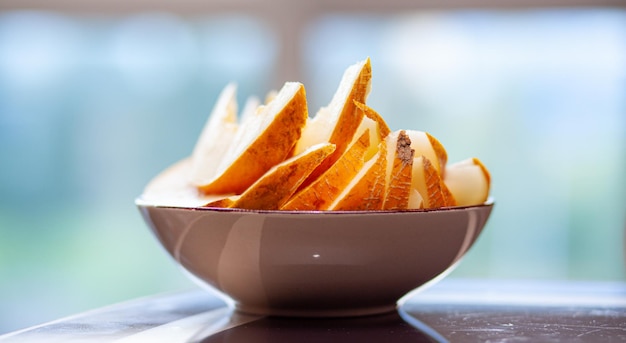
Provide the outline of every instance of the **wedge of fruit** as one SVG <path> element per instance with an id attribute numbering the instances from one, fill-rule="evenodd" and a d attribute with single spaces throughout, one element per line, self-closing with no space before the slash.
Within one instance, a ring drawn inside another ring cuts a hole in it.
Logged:
<path id="1" fill-rule="evenodd" d="M 282 209 L 299 210 L 326 210 L 364 164 L 372 158 L 378 151 L 381 143 L 389 133 L 389 129 L 386 123 L 371 108 L 356 102 L 357 110 L 365 112 L 355 134 L 355 139 L 351 142 L 349 147 L 337 161 L 317 178 L 300 191 Z"/>
<path id="2" fill-rule="evenodd" d="M 188 176 L 191 183 L 197 186 L 204 185 L 210 182 L 216 172 L 217 166 L 216 161 L 221 161 L 224 157 L 228 149 L 233 143 L 238 127 L 237 116 L 236 85 L 231 83 L 226 86 L 222 91 L 219 96 L 193 150 L 191 158 L 191 168 Z"/>
<path id="3" fill-rule="evenodd" d="M 376 122 L 378 130 L 377 132 L 380 137 L 384 138 L 391 133 L 391 131 L 382 116 L 373 109 L 366 105 L 355 100 L 354 103 L 358 110 L 363 111 L 364 116 Z"/>
<path id="4" fill-rule="evenodd" d="M 354 102 L 365 103 L 371 87 L 371 66 L 369 58 L 348 67 L 345 71 L 338 87 L 329 105 L 320 109 L 312 119 L 308 120 L 301 137 L 295 148 L 294 153 L 297 154 L 315 144 L 329 142 L 336 145 L 336 151 L 316 169 L 305 183 L 307 185 L 319 176 L 335 162 L 344 152 L 352 140 L 364 114 L 364 111 L 357 111 Z"/>
<path id="5" fill-rule="evenodd" d="M 260 108 L 261 104 L 259 98 L 255 96 L 250 96 L 246 101 L 244 106 L 241 112 L 240 119 L 240 123 L 244 123 L 250 120 L 251 117 L 256 115 L 260 113 Z"/>
<path id="6" fill-rule="evenodd" d="M 355 105 L 358 111 L 362 111 L 364 115 L 360 115 L 361 120 L 354 137 L 355 141 L 364 131 L 369 130 L 370 134 L 370 146 L 366 154 L 365 160 L 369 160 L 372 156 L 378 152 L 380 142 L 386 138 L 389 134 L 390 130 L 386 123 L 379 114 L 369 107 L 368 106 L 355 101 Z"/>
<path id="7" fill-rule="evenodd" d="M 475 158 L 471 158 L 454 163 L 447 166 L 444 179 L 445 183 L 455 198 L 458 206 L 467 206 L 480 204 L 484 203 L 487 199 L 490 191 L 491 179 L 490 173 L 479 159 Z"/>
<path id="8" fill-rule="evenodd" d="M 223 195 L 205 195 L 198 191 L 196 187 L 188 182 L 188 176 L 192 167 L 192 158 L 186 158 L 175 163 L 163 171 L 149 182 L 146 186 L 141 196 L 138 200 L 152 205 L 182 207 L 202 207 L 209 203 L 216 202 L 228 197 Z"/>
<path id="9" fill-rule="evenodd" d="M 272 168 L 239 196 L 233 196 L 207 204 L 207 206 L 222 207 L 230 207 L 250 209 L 255 209 L 276 210 L 281 208 L 285 203 L 296 191 L 300 185 L 313 170 L 336 149 L 333 144 L 327 143 L 323 143 L 314 146 L 299 154 L 286 160 Z"/>
<path id="10" fill-rule="evenodd" d="M 374 157 L 367 161 L 355 176 L 328 208 L 328 210 L 381 210 L 385 197 L 387 157 L 387 149 L 385 141 L 383 140 L 377 153 Z"/>
<path id="11" fill-rule="evenodd" d="M 436 208 L 441 207 L 456 206 L 456 200 L 444 182 L 440 174 L 427 157 L 423 156 L 414 157 L 412 172 L 412 183 L 411 187 L 419 192 L 423 202 L 423 208 Z M 412 203 L 416 203 L 415 199 Z"/>
<path id="12" fill-rule="evenodd" d="M 297 82 L 287 82 L 272 101 L 266 105 L 259 107 L 259 113 L 249 116 L 249 120 L 243 122 L 221 160 L 211 161 L 218 164 L 214 172 L 207 176 L 208 181 L 199 185 L 199 189 L 207 194 L 241 194 L 272 167 L 285 160 L 300 137 L 302 129 L 306 122 L 308 115 L 306 96 L 304 86 Z"/>
<path id="13" fill-rule="evenodd" d="M 412 168 L 414 157 L 414 151 L 411 147 L 411 141 L 404 130 L 391 132 L 385 139 L 385 143 L 387 147 L 386 186 L 385 197 L 382 208 L 391 210 L 404 209 L 408 208 L 411 191 Z"/>
<path id="14" fill-rule="evenodd" d="M 368 129 L 360 135 L 359 139 L 354 142 L 335 163 L 314 181 L 307 186 L 296 193 L 281 209 L 286 210 L 326 210 L 363 166 L 365 162 L 365 156 L 370 144 L 370 135 Z"/>
<path id="15" fill-rule="evenodd" d="M 447 153 L 440 141 L 430 134 L 426 132 L 413 130 L 406 130 L 406 132 L 410 138 L 412 147 L 415 151 L 415 156 L 425 156 L 436 170 L 443 175 L 447 161 Z"/>
<path id="16" fill-rule="evenodd" d="M 278 91 L 269 91 L 263 101 L 256 97 L 249 97 L 237 121 L 236 85 L 230 83 L 222 91 L 190 157 L 168 169 L 152 181 L 143 193 L 157 203 L 194 207 L 203 205 L 257 209 L 314 210 L 398 210 L 414 208 L 434 208 L 485 203 L 490 190 L 491 178 L 485 166 L 477 159 L 470 159 L 449 165 L 447 153 L 440 141 L 426 131 L 402 130 L 392 132 L 382 116 L 366 104 L 371 85 L 371 66 L 369 58 L 350 66 L 345 70 L 338 87 L 329 104 L 309 118 L 304 86 L 297 82 L 288 82 Z"/>

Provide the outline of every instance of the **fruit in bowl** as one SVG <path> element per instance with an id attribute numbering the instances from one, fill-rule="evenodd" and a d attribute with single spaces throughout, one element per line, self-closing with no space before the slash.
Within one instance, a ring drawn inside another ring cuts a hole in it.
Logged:
<path id="1" fill-rule="evenodd" d="M 146 222 L 169 254 L 201 284 L 217 289 L 234 301 L 236 309 L 251 313 L 294 316 L 339 316 L 372 314 L 394 309 L 400 298 L 451 270 L 476 240 L 493 208 L 489 195 L 491 179 L 487 169 L 477 157 L 449 164 L 443 144 L 427 132 L 412 130 L 391 131 L 381 116 L 366 104 L 371 82 L 370 60 L 366 59 L 347 68 L 332 101 L 309 119 L 304 85 L 289 81 L 278 92 L 270 92 L 264 104 L 252 97 L 238 119 L 234 85 L 228 85 L 221 93 L 191 155 L 167 169 L 151 181 L 136 202 Z"/>

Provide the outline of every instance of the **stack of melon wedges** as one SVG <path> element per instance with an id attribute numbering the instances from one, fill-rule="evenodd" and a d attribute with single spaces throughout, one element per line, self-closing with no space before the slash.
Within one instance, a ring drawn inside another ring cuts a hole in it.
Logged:
<path id="1" fill-rule="evenodd" d="M 452 164 L 447 164 L 447 154 L 442 144 L 429 133 L 413 130 L 390 131 L 382 116 L 365 104 L 371 85 L 371 62 L 368 58 L 347 68 L 329 105 L 320 109 L 313 117 L 309 117 L 305 88 L 299 82 L 286 82 L 280 91 L 270 93 L 263 104 L 252 96 L 239 114 L 236 98 L 236 87 L 232 84 L 227 85 L 220 95 L 190 157 L 169 168 L 150 183 L 143 194 L 144 200 L 163 205 L 193 207 L 205 206 L 268 210 L 344 210 L 398 210 L 477 205 L 485 202 L 489 194 L 490 174 L 476 157 Z"/>

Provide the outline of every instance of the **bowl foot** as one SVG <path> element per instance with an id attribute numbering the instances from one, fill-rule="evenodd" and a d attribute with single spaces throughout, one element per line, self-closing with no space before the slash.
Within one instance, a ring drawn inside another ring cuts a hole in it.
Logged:
<path id="1" fill-rule="evenodd" d="M 283 317 L 319 318 L 330 317 L 351 317 L 366 316 L 386 313 L 396 311 L 397 309 L 397 304 L 392 304 L 380 306 L 349 308 L 335 308 L 313 309 L 303 309 L 281 308 L 261 307 L 249 306 L 244 304 L 236 303 L 235 308 L 236 311 L 246 314 Z"/>

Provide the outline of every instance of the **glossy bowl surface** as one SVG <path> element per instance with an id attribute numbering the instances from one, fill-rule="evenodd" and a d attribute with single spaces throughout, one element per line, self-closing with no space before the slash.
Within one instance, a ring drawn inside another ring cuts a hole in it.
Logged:
<path id="1" fill-rule="evenodd" d="M 239 311 L 256 314 L 290 316 L 349 316 L 375 314 L 394 310 L 403 296 L 446 274 L 464 255 L 476 240 L 483 228 L 493 207 L 493 201 L 477 206 L 428 210 L 353 212 L 329 212 L 252 211 L 237 209 L 166 207 L 145 204 L 139 198 L 136 203 L 146 222 L 168 253 L 201 284 L 214 288 L 232 300 Z"/>

